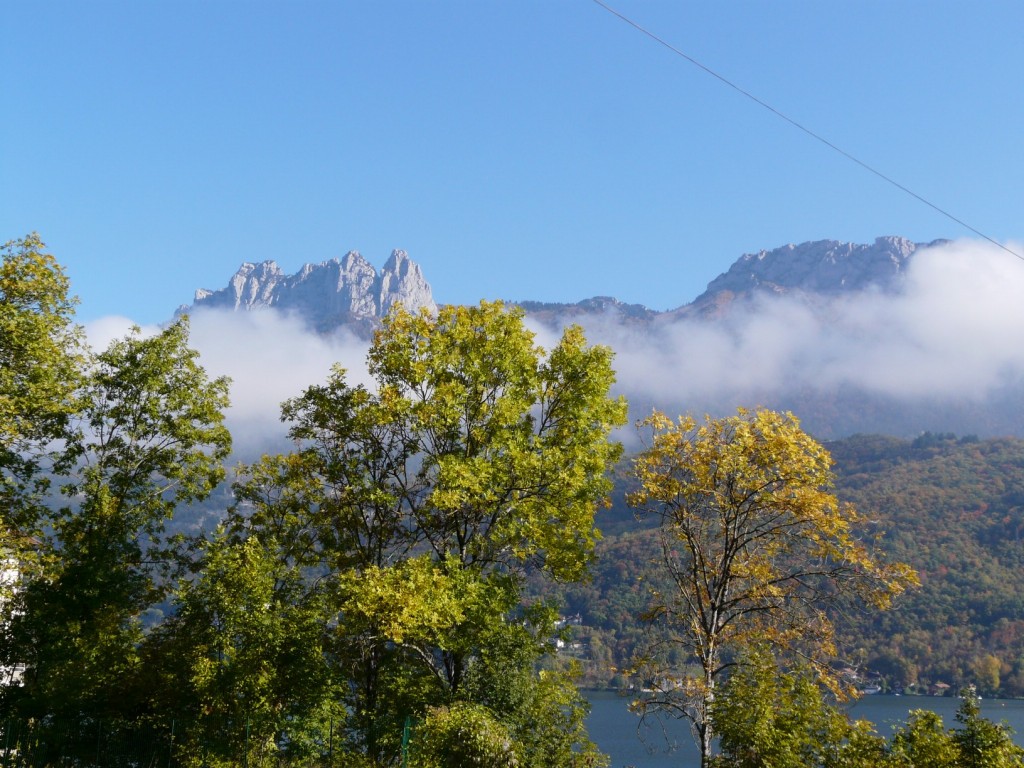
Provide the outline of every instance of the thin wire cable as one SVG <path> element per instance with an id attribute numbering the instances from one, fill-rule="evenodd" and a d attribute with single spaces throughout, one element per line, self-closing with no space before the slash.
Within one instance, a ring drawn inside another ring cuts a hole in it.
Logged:
<path id="1" fill-rule="evenodd" d="M 790 117 L 697 60 L 610 6 L 601 0 L 593 0 L 593 2 L 646 36 L 710 75 L 804 133 L 818 141 L 849 160 L 949 219 L 1024 262 L 1024 256 L 996 240 L 898 182 Z"/>

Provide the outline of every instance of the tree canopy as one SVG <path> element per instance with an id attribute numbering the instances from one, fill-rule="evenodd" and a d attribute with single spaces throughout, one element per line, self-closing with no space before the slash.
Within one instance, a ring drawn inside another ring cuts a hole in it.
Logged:
<path id="1" fill-rule="evenodd" d="M 337 732 L 350 754 L 380 766 L 397 760 L 404 721 L 410 716 L 423 720 L 416 733 L 430 744 L 454 724 L 508 734 L 518 766 L 570 766 L 581 755 L 598 758 L 582 727 L 583 702 L 563 673 L 538 674 L 534 666 L 552 650 L 554 611 L 546 605 L 522 606 L 522 578 L 529 567 L 555 580 L 576 580 L 585 574 L 598 536 L 593 516 L 612 488 L 607 471 L 621 451 L 609 434 L 625 420 L 625 403 L 608 395 L 614 379 L 609 348 L 587 345 L 580 328 L 569 328 L 551 351 L 537 347 L 518 310 L 483 302 L 478 307 L 444 307 L 435 315 L 394 308 L 376 335 L 368 354 L 374 389 L 349 384 L 343 369 L 282 405 L 295 451 L 265 458 L 242 471 L 234 489 L 238 502 L 208 552 L 220 563 L 262 563 L 268 579 L 282 587 L 289 584 L 291 605 L 306 616 L 304 627 L 319 626 L 327 678 L 314 687 L 321 699 L 304 698 L 305 713 L 328 712 L 328 696 L 343 706 Z M 231 680 L 227 667 L 258 668 L 260 646 L 246 630 L 225 632 L 234 620 L 222 604 L 201 605 L 217 597 L 209 567 L 186 595 L 188 609 L 169 627 L 168 648 L 204 636 L 204 650 L 188 655 L 195 670 L 184 679 Z M 283 705 L 263 726 L 273 732 L 293 710 Z M 269 676 L 264 693 L 248 693 L 247 701 L 282 695 Z M 246 577 L 247 591 L 271 583 Z M 201 626 L 219 615 L 217 627 Z M 195 688 L 195 698 L 212 696 Z M 275 668 L 268 655 L 262 668 Z M 551 726 L 537 729 L 538 717 Z"/>
<path id="2" fill-rule="evenodd" d="M 225 475 L 222 465 L 231 441 L 223 422 L 222 409 L 227 406 L 226 379 L 209 380 L 187 343 L 187 321 L 181 320 L 151 338 L 136 333 L 112 344 L 107 350 L 83 360 L 77 412 L 60 449 L 62 491 L 69 503 L 51 505 L 32 547 L 41 559 L 40 573 L 25 573 L 1 647 L 5 661 L 25 665 L 24 686 L 4 691 L 7 712 L 39 717 L 47 714 L 123 716 L 128 705 L 122 680 L 134 680 L 142 634 L 141 615 L 169 593 L 175 553 L 162 542 L 163 526 L 178 505 L 205 498 Z"/>
<path id="3" fill-rule="evenodd" d="M 5 243 L 0 250 L 0 510 L 0 550 L 23 561 L 31 552 L 23 545 L 36 532 L 38 514 L 37 493 L 46 486 L 45 464 L 40 464 L 49 443 L 65 436 L 70 416 L 75 412 L 81 360 L 81 335 L 73 320 L 76 301 L 69 293 L 69 281 L 55 258 L 46 252 L 40 237 L 34 234 Z"/>
<path id="4" fill-rule="evenodd" d="M 669 645 L 681 648 L 695 661 L 699 674 L 667 666 L 657 652 L 641 662 L 656 693 L 640 703 L 647 709 L 665 708 L 694 722 L 705 764 L 712 750 L 713 718 L 708 711 L 717 679 L 740 651 L 754 643 L 767 643 L 776 653 L 807 658 L 823 683 L 840 693 L 843 684 L 828 662 L 835 657 L 834 628 L 827 609 L 838 604 L 884 606 L 916 580 L 912 570 L 901 564 L 883 564 L 858 536 L 856 510 L 838 502 L 832 491 L 831 459 L 825 449 L 800 429 L 795 417 L 767 410 L 741 411 L 735 416 L 698 422 L 690 416 L 673 421 L 657 411 L 642 423 L 651 433 L 650 445 L 634 462 L 640 488 L 629 498 L 633 505 L 660 520 L 662 563 L 671 579 L 668 591 L 657 595 L 648 617 L 665 628 Z"/>

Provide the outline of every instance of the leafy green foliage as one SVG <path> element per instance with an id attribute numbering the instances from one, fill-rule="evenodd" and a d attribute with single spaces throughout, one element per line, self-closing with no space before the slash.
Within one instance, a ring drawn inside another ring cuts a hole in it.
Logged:
<path id="1" fill-rule="evenodd" d="M 595 504 L 606 497 L 611 487 L 605 472 L 619 455 L 620 447 L 606 438 L 610 430 L 625 421 L 625 403 L 606 396 L 614 379 L 608 347 L 588 347 L 578 326 L 567 329 L 558 345 L 546 355 L 533 344 L 532 334 L 523 327 L 521 311 L 483 302 L 477 307 L 443 307 L 436 318 L 397 311 L 386 320 L 369 353 L 370 369 L 381 387 L 374 408 L 382 431 L 406 437 L 417 467 L 400 486 L 412 503 L 409 510 L 422 537 L 438 556 L 453 554 L 463 563 L 510 567 L 530 560 L 559 579 L 574 580 L 583 574 L 595 541 L 593 522 Z"/>
<path id="2" fill-rule="evenodd" d="M 62 489 L 72 503 L 49 510 L 47 526 L 34 544 L 41 561 L 41 572 L 24 574 L 24 586 L 8 607 L 12 612 L 0 651 L 7 662 L 27 665 L 23 687 L 4 690 L 6 712 L 39 717 L 44 715 L 137 718 L 144 698 L 137 687 L 142 613 L 165 597 L 173 571 L 174 549 L 161 539 L 164 523 L 178 504 L 206 497 L 223 475 L 222 463 L 231 441 L 222 424 L 221 409 L 227 405 L 226 380 L 210 381 L 187 346 L 187 324 L 182 320 L 153 337 L 130 336 L 97 355 L 81 376 L 79 426 L 67 434 L 58 466 L 68 473 Z"/>
<path id="3" fill-rule="evenodd" d="M 248 747 L 251 762 L 277 754 L 282 733 L 289 733 L 285 753 L 293 759 L 318 754 L 333 722 L 341 723 L 345 715 L 338 703 L 342 694 L 326 660 L 326 624 L 330 616 L 323 594 L 311 590 L 300 570 L 280 563 L 273 542 L 265 543 L 255 536 L 239 541 L 221 530 L 208 545 L 198 579 L 182 585 L 177 614 L 162 625 L 144 642 L 142 652 L 150 674 L 156 676 L 153 687 L 157 708 L 177 721 L 183 735 L 176 745 L 186 765 L 237 764 Z"/>
<path id="4" fill-rule="evenodd" d="M 33 234 L 19 240 L 7 242 L 0 249 L 0 447 L 6 452 L 26 447 L 26 441 L 59 437 L 68 415 L 74 411 L 74 391 L 78 379 L 77 370 L 80 335 L 73 321 L 75 300 L 69 296 L 69 283 L 62 269 L 37 235 Z"/>
<path id="5" fill-rule="evenodd" d="M 897 728 L 891 741 L 890 761 L 893 765 L 909 768 L 940 768 L 956 765 L 958 751 L 949 732 L 945 729 L 941 717 L 935 713 L 925 710 L 915 710 L 910 713 L 906 724 Z"/>
<path id="6" fill-rule="evenodd" d="M 223 410 L 228 406 L 228 379 L 209 380 L 198 362 L 198 353 L 188 347 L 188 320 L 184 317 L 152 337 L 142 337 L 137 329 L 130 336 L 113 342 L 108 349 L 96 355 L 87 375 L 83 396 L 82 421 L 68 445 L 68 454 L 80 467 L 79 479 L 64 486 L 66 495 L 85 493 L 102 485 L 107 488 L 123 513 L 130 515 L 145 533 L 153 535 L 178 506 L 206 497 L 224 477 L 223 462 L 230 450 L 231 438 L 223 423 Z"/>
<path id="7" fill-rule="evenodd" d="M 869 724 L 850 723 L 844 712 L 827 700 L 808 669 L 800 667 L 789 673 L 780 673 L 777 663 L 766 649 L 757 648 L 734 666 L 728 680 L 717 692 L 711 709 L 721 752 L 710 764 L 718 768 L 757 768 L 768 765 L 778 768 L 810 768 L 814 766 L 857 765 L 876 766 L 884 753 L 883 740 L 871 734 Z"/>
<path id="8" fill-rule="evenodd" d="M 776 663 L 762 650 L 757 650 L 734 668 L 730 677 L 720 689 L 712 710 L 722 751 L 710 764 L 716 768 L 751 768 L 769 765 L 775 768 L 1000 768 L 1024 765 L 1024 750 L 1014 745 L 1008 728 L 981 717 L 974 690 L 964 691 L 956 718 L 961 726 L 947 730 L 938 714 L 923 710 L 912 711 L 906 723 L 898 727 L 888 742 L 874 733 L 871 723 L 850 720 L 834 701 L 828 701 L 806 670 L 779 674 Z"/>
<path id="9" fill-rule="evenodd" d="M 417 728 L 413 745 L 411 765 L 417 768 L 465 768 L 471 766 L 486 766 L 490 768 L 518 768 L 520 764 L 515 753 L 515 746 L 506 728 L 483 706 L 459 702 L 449 707 L 438 707 L 430 709 L 423 721 Z"/>
<path id="10" fill-rule="evenodd" d="M 282 406 L 296 450 L 243 469 L 224 534 L 236 549 L 256 540 L 276 583 L 294 576 L 303 586 L 292 602 L 308 627 L 320 626 L 319 642 L 343 710 L 338 733 L 347 750 L 379 765 L 396 761 L 406 716 L 474 719 L 488 706 L 499 733 L 508 733 L 521 766 L 563 766 L 584 759 L 600 764 L 583 728 L 584 705 L 564 672 L 536 673 L 536 663 L 551 651 L 552 612 L 543 606 L 520 609 L 523 576 L 529 567 L 553 580 L 572 581 L 584 575 L 597 538 L 593 516 L 611 488 L 606 472 L 621 450 L 608 434 L 625 420 L 625 404 L 607 395 L 613 381 L 610 350 L 587 346 L 579 328 L 570 328 L 552 351 L 536 347 L 519 311 L 484 302 L 478 307 L 443 307 L 436 317 L 395 309 L 379 331 L 368 355 L 377 390 L 348 385 L 341 369 Z M 241 669 L 275 668 L 274 642 L 249 643 L 256 632 L 228 633 L 219 625 L 195 633 L 185 629 L 186 618 L 210 622 L 226 610 L 207 589 L 209 563 L 196 585 L 183 591 L 182 630 L 174 637 L 217 637 L 222 649 L 210 668 L 224 672 L 226 658 Z M 276 689 L 270 678 L 246 677 L 257 686 L 244 697 L 250 709 Z M 235 696 L 226 679 L 209 678 L 220 701 Z M 258 578 L 236 588 L 261 600 Z M 208 644 L 191 655 L 197 662 L 212 657 Z"/>
<path id="11" fill-rule="evenodd" d="M 1008 729 L 1002 725 L 993 723 L 981 717 L 977 698 L 974 689 L 969 689 L 962 694 L 961 705 L 955 717 L 962 727 L 953 732 L 951 739 L 958 752 L 957 768 L 1008 768 L 1024 765 L 1024 750 L 1013 743 Z"/>
<path id="12" fill-rule="evenodd" d="M 81 334 L 73 322 L 75 300 L 69 296 L 69 283 L 62 269 L 36 234 L 0 246 L 0 511 L 0 545 L 4 558 L 16 559 L 24 571 L 35 553 L 29 542 L 38 531 L 41 509 L 38 496 L 48 485 L 45 470 L 49 442 L 65 437 L 69 418 L 77 411 L 76 393 L 80 374 Z"/>

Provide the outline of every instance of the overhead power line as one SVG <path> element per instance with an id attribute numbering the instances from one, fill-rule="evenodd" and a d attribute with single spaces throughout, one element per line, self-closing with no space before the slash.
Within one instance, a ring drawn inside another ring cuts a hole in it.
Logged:
<path id="1" fill-rule="evenodd" d="M 593 2 L 649 38 L 757 104 L 776 116 L 859 166 L 973 233 L 1024 262 L 1024 256 L 993 238 L 932 202 L 865 162 L 805 126 L 707 66 L 601 0 L 593 0 Z"/>

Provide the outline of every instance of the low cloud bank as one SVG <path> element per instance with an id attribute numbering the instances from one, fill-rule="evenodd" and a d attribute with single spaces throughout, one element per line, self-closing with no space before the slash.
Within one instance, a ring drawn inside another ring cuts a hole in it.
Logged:
<path id="1" fill-rule="evenodd" d="M 237 313 L 213 310 L 200 310 L 190 315 L 190 345 L 200 353 L 200 361 L 211 377 L 228 376 L 231 380 L 231 406 L 227 413 L 227 424 L 232 433 L 237 456 L 248 462 L 266 450 L 280 450 L 288 428 L 280 420 L 280 404 L 287 399 L 298 396 L 309 386 L 324 383 L 334 365 L 343 366 L 351 384 L 370 383 L 365 362 L 368 343 L 343 332 L 326 338 L 309 332 L 298 318 L 271 311 Z M 103 349 L 111 340 L 122 337 L 130 331 L 132 324 L 125 318 L 105 318 L 86 327 L 89 343 L 95 349 Z M 143 328 L 143 333 L 155 333 L 158 328 Z"/>
<path id="2" fill-rule="evenodd" d="M 862 292 L 819 301 L 789 296 L 764 296 L 716 321 L 690 320 L 656 327 L 652 333 L 606 320 L 589 325 L 590 337 L 616 349 L 616 367 L 622 392 L 646 401 L 666 404 L 742 402 L 766 393 L 805 391 L 825 392 L 847 387 L 883 397 L 910 400 L 922 398 L 977 402 L 1024 381 L 1024 262 L 991 245 L 962 241 L 919 251 L 912 260 L 899 293 Z"/>
<path id="3" fill-rule="evenodd" d="M 853 430 L 884 431 L 886 415 L 910 408 L 935 411 L 936 424 L 941 426 L 944 406 L 960 406 L 965 414 L 980 414 L 992 400 L 1019 405 L 1018 392 L 1024 392 L 1024 262 L 989 244 L 960 241 L 918 252 L 911 261 L 902 289 L 898 293 L 863 292 L 822 300 L 793 297 L 762 297 L 716 321 L 690 320 L 646 326 L 620 322 L 613 314 L 586 322 L 589 340 L 610 345 L 616 351 L 617 391 L 632 401 L 634 418 L 643 416 L 653 405 L 671 413 L 732 412 L 738 404 L 793 408 L 801 416 L 801 403 L 837 403 L 832 394 L 839 391 L 888 400 L 875 422 L 858 428 L 855 414 L 845 417 Z M 210 375 L 232 378 L 229 424 L 241 457 L 249 460 L 264 450 L 280 448 L 287 427 L 279 422 L 279 403 L 326 379 L 333 364 L 344 366 L 352 383 L 371 384 L 366 369 L 367 342 L 345 333 L 322 337 L 309 332 L 299 319 L 270 311 L 243 313 L 198 310 L 191 318 L 191 339 Z M 130 320 L 108 317 L 86 328 L 95 349 L 129 331 Z M 558 331 L 532 323 L 539 343 L 549 349 L 557 341 Z"/>
<path id="4" fill-rule="evenodd" d="M 325 383 L 334 365 L 345 368 L 350 384 L 370 383 L 365 361 L 368 343 L 345 332 L 326 337 L 310 333 L 298 318 L 273 312 L 248 312 L 198 311 L 191 316 L 192 344 L 199 350 L 203 363 L 213 375 L 227 375 L 232 381 L 230 410 L 227 417 L 236 443 L 240 446 L 254 445 L 262 452 L 268 444 L 277 444 L 285 435 L 288 427 L 280 422 L 280 403 L 299 395 L 309 386 Z"/>

